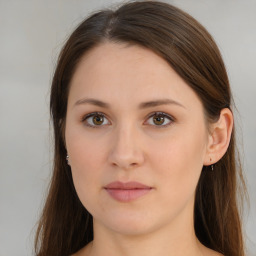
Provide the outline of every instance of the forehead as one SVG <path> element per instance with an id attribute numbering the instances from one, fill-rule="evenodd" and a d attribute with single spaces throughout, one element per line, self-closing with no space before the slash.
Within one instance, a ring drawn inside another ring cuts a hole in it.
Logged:
<path id="1" fill-rule="evenodd" d="M 171 67 L 169 63 L 161 57 L 149 49 L 137 45 L 133 45 L 112 43 L 104 43 L 94 48 L 85 54 L 79 64 L 72 78 L 71 83 L 70 97 L 72 101 L 77 100 L 82 97 L 96 97 L 114 102 L 117 101 L 124 104 L 131 104 L 131 102 L 137 103 L 154 98 L 158 98 L 169 97 L 175 100 L 180 101 L 187 102 L 192 99 L 199 101 L 198 97 L 194 92 Z"/>
<path id="2" fill-rule="evenodd" d="M 120 75 L 124 74 L 123 80 L 128 80 L 132 79 L 134 80 L 140 78 L 144 80 L 146 79 L 150 80 L 153 76 L 157 76 L 169 73 L 174 72 L 166 61 L 151 50 L 147 48 L 138 45 L 134 45 L 122 43 L 112 43 L 104 43 L 97 46 L 92 49 L 83 56 L 76 70 L 71 83 L 80 79 L 84 79 L 84 73 L 90 76 L 86 78 L 90 78 L 95 75 L 96 75 L 100 78 L 98 75 L 105 76 L 113 78 L 114 75 L 120 77 Z M 148 75 L 145 78 L 145 73 Z"/>

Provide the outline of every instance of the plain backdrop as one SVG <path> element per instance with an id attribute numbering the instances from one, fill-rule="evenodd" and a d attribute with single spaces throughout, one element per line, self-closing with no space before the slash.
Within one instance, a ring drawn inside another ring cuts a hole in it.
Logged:
<path id="1" fill-rule="evenodd" d="M 28 256 L 33 255 L 33 244 L 35 227 L 43 202 L 51 171 L 52 157 L 52 139 L 49 130 L 49 89 L 54 68 L 59 51 L 67 37 L 77 24 L 90 13 L 100 8 L 107 7 L 119 1 L 53 0 L 0 0 L 0 256 Z M 247 237 L 248 256 L 256 256 L 256 152 L 256 63 L 256 0 L 172 0 L 166 1 L 182 8 L 201 22 L 214 37 L 221 50 L 228 72 L 238 111 L 236 118 L 239 140 L 239 147 L 242 152 L 245 174 L 246 174 L 251 203 L 250 211 L 246 210 L 244 220 L 245 230 Z"/>

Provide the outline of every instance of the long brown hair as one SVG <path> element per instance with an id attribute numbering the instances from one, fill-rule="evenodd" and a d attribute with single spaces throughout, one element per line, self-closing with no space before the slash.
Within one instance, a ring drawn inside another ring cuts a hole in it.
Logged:
<path id="1" fill-rule="evenodd" d="M 73 183 L 70 168 L 66 163 L 66 153 L 64 133 L 70 80 L 82 56 L 91 49 L 104 42 L 123 42 L 140 45 L 149 48 L 167 61 L 170 65 L 196 93 L 203 104 L 206 118 L 208 123 L 218 119 L 220 112 L 223 108 L 231 108 L 232 102 L 232 97 L 228 78 L 221 55 L 213 39 L 203 26 L 185 12 L 171 5 L 157 1 L 138 1 L 124 4 L 116 9 L 106 9 L 93 14 L 82 22 L 69 37 L 60 54 L 52 83 L 50 101 L 50 110 L 54 128 L 55 148 L 52 179 L 50 185 L 47 199 L 40 219 L 35 241 L 36 256 L 62 256 L 69 255 L 79 250 L 93 239 L 93 228 L 92 217 L 83 206 L 78 198 Z M 235 144 L 235 133 L 233 129 L 230 144 L 224 157 L 214 166 L 214 172 L 207 171 L 208 166 L 203 168 L 196 190 L 194 213 L 194 226 L 197 237 L 204 245 L 227 256 L 245 256 L 238 200 L 238 195 L 247 195 L 238 154 Z"/>

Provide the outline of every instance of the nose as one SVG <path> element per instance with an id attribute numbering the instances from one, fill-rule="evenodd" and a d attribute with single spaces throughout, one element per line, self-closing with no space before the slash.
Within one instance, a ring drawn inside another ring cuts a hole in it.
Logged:
<path id="1" fill-rule="evenodd" d="M 111 145 L 112 145 L 111 150 L 109 154 L 109 160 L 111 164 L 120 168 L 121 169 L 127 170 L 133 167 L 139 166 L 144 162 L 144 158 L 140 136 L 139 131 L 135 128 L 129 127 L 124 127 L 116 130 L 113 134 Z"/>

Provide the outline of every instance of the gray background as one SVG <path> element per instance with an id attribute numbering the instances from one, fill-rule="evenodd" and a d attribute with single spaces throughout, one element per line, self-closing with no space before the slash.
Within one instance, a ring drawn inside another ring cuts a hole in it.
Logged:
<path id="1" fill-rule="evenodd" d="M 49 117 L 48 110 L 50 82 L 58 53 L 64 41 L 75 26 L 89 13 L 99 8 L 105 7 L 119 1 L 52 0 L 0 0 L 0 256 L 22 256 L 33 255 L 32 249 L 35 227 L 43 201 L 50 175 L 52 156 L 52 139 L 49 132 Z M 251 211 L 246 210 L 244 221 L 247 238 L 248 256 L 256 256 L 256 174 L 255 170 L 256 162 L 256 104 L 255 100 L 256 90 L 255 62 L 256 58 L 256 0 L 179 0 L 166 2 L 172 3 L 188 12 L 202 23 L 214 37 L 219 46 L 226 64 L 239 114 L 236 114 L 240 147 L 244 160 L 244 165 L 251 201 Z"/>

